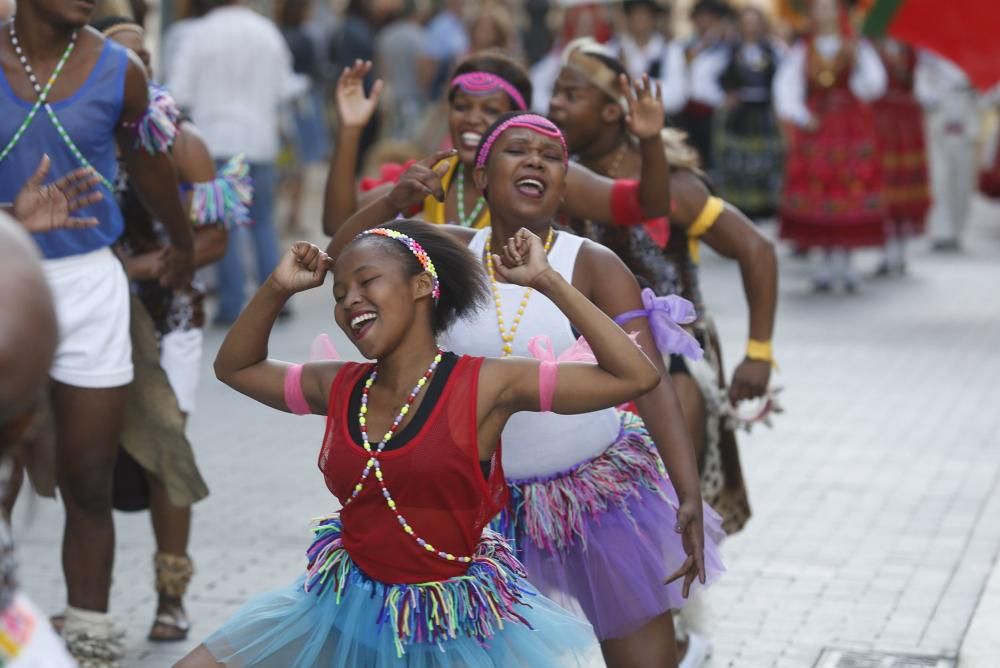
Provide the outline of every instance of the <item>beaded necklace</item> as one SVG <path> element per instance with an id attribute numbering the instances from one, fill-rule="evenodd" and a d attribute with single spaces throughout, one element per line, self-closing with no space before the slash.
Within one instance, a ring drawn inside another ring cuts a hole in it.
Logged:
<path id="1" fill-rule="evenodd" d="M 426 385 L 442 359 L 443 352 L 439 347 L 437 353 L 428 368 L 411 391 L 392 424 L 374 450 L 370 443 L 367 428 L 368 399 L 370 390 L 378 377 L 377 367 L 373 369 L 362 390 L 361 405 L 358 415 L 358 420 L 365 451 L 370 455 L 359 481 L 344 506 L 349 505 L 363 490 L 365 482 L 372 470 L 388 507 L 395 516 L 403 531 L 412 537 L 426 551 L 444 560 L 468 563 L 472 561 L 472 556 L 458 556 L 435 549 L 433 545 L 418 535 L 399 510 L 396 503 L 387 487 L 381 470 L 379 458 L 397 430 L 416 398 Z"/>
<path id="2" fill-rule="evenodd" d="M 13 19 L 9 27 L 9 33 L 12 45 L 18 58 L 28 77 L 37 96 L 36 101 L 26 117 L 8 143 L 0 153 L 0 162 L 6 157 L 21 138 L 33 120 L 39 109 L 45 104 L 48 94 L 65 65 L 76 44 L 77 32 L 73 32 L 69 43 L 64 51 L 43 89 L 39 84 L 37 79 L 19 43 Z"/>
<path id="3" fill-rule="evenodd" d="M 485 244 L 485 262 L 496 307 L 498 328 L 503 342 L 502 357 L 507 357 L 513 354 L 512 342 L 533 291 L 532 287 L 527 287 L 522 297 L 511 327 L 509 331 L 505 329 L 499 288 L 496 279 L 492 260 L 491 245 L 492 234 L 488 232 Z M 547 255 L 554 241 L 554 228 L 550 228 L 544 246 L 544 250 Z"/>
<path id="4" fill-rule="evenodd" d="M 476 223 L 485 204 L 485 198 L 481 195 L 479 196 L 473 209 L 467 216 L 466 214 L 465 199 L 465 185 L 464 166 L 460 161 L 457 168 L 457 204 L 459 223 L 464 227 L 471 227 Z"/>
<path id="5" fill-rule="evenodd" d="M 93 167 L 73 141 L 69 134 L 59 120 L 47 98 L 52 87 L 64 67 L 76 45 L 78 31 L 73 31 L 70 41 L 44 88 L 39 83 L 31 65 L 19 42 L 16 32 L 15 24 L 12 19 L 9 26 L 10 40 L 17 56 L 37 96 L 35 103 L 14 135 L 0 154 L 0 162 L 11 152 L 33 121 L 39 108 L 44 108 L 57 133 L 80 165 L 92 169 L 100 178 L 101 182 L 109 192 L 114 193 L 113 184 Z"/>

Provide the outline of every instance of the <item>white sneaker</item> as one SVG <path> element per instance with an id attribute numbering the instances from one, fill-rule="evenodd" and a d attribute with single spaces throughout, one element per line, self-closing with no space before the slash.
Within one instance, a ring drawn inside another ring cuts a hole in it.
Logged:
<path id="1" fill-rule="evenodd" d="M 711 644 L 707 638 L 700 634 L 692 632 L 688 632 L 687 643 L 687 649 L 683 658 L 680 663 L 678 668 L 700 668 L 711 653 Z"/>

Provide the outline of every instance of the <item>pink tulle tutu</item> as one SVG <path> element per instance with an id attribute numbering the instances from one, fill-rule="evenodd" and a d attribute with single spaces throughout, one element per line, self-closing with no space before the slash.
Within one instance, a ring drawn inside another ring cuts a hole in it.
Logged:
<path id="1" fill-rule="evenodd" d="M 665 586 L 663 581 L 687 559 L 680 535 L 674 530 L 678 500 L 653 443 L 640 418 L 623 411 L 621 436 L 604 453 L 562 474 L 528 481 L 510 481 L 512 501 L 499 526 L 515 540 L 530 582 L 552 601 L 587 617 L 600 640 L 626 636 L 668 610 L 684 607 L 681 580 Z M 706 586 L 725 572 L 718 547 L 724 535 L 719 514 L 704 505 Z"/>

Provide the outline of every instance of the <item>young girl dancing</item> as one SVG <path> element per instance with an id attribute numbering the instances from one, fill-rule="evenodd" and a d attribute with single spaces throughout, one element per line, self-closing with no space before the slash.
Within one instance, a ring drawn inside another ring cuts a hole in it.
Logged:
<path id="1" fill-rule="evenodd" d="M 532 584 L 559 603 L 582 612 L 594 626 L 608 666 L 676 666 L 676 653 L 670 609 L 680 608 L 696 576 L 704 583 L 723 571 L 716 545 L 722 536 L 719 516 L 702 504 L 694 454 L 679 405 L 659 354 L 654 361 L 664 380 L 656 390 L 635 400 L 640 417 L 610 408 L 571 417 L 550 415 L 514 415 L 504 432 L 504 469 L 513 492 L 507 515 Z M 541 116 L 521 113 L 502 116 L 482 137 L 473 176 L 489 203 L 493 226 L 476 232 L 455 225 L 441 228 L 465 242 L 476 257 L 486 258 L 521 226 L 545 239 L 551 267 L 609 316 L 623 316 L 624 326 L 647 352 L 657 348 L 648 320 L 656 324 L 658 341 L 676 340 L 691 353 L 690 340 L 661 308 L 680 304 L 655 300 L 647 308 L 632 272 L 607 248 L 553 228 L 553 220 L 566 187 L 568 150 L 557 128 Z M 555 303 L 507 281 L 500 273 L 490 273 L 494 304 L 450 328 L 444 341 L 451 350 L 478 355 L 575 357 L 577 333 Z M 350 230 L 360 230 L 441 185 L 430 168 L 433 158 L 413 166 L 383 203 L 378 201 L 353 217 L 330 245 L 336 251 Z M 648 103 L 651 93 L 648 81 L 627 89 L 630 111 Z M 550 338 L 549 348 L 531 340 L 540 334 Z M 609 187 L 594 194 L 610 197 Z"/>
<path id="2" fill-rule="evenodd" d="M 597 411 L 651 390 L 660 380 L 647 358 L 612 321 L 549 265 L 541 240 L 523 228 L 495 247 L 491 267 L 504 281 L 537 291 L 549 299 L 589 341 L 598 363 L 543 363 L 528 359 L 492 359 L 443 353 L 436 337 L 459 318 L 472 315 L 489 297 L 482 268 L 463 246 L 423 222 L 399 222 L 366 232 L 349 243 L 334 266 L 335 319 L 371 364 L 324 362 L 293 366 L 266 358 L 269 333 L 282 306 L 293 293 L 320 286 L 332 261 L 314 245 L 298 242 L 240 316 L 224 342 L 214 365 L 219 378 L 237 390 L 279 410 L 328 415 L 318 468 L 344 509 L 320 522 L 308 554 L 309 570 L 290 587 L 254 599 L 178 665 L 184 668 L 200 666 L 553 666 L 583 659 L 591 629 L 540 595 L 526 582 L 523 569 L 500 536 L 484 528 L 506 502 L 499 436 L 514 412 L 548 409 L 564 414 Z"/>

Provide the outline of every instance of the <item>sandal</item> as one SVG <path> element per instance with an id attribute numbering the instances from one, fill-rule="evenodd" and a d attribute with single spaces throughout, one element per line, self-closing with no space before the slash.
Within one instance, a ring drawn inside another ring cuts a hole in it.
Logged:
<path id="1" fill-rule="evenodd" d="M 190 624 L 182 607 L 171 607 L 169 611 L 157 613 L 147 639 L 152 642 L 178 642 L 186 639 L 190 629 Z"/>
<path id="2" fill-rule="evenodd" d="M 186 640 L 190 629 L 190 624 L 181 601 L 194 572 L 193 563 L 189 557 L 158 552 L 154 556 L 154 566 L 156 577 L 155 587 L 160 599 L 158 610 L 152 627 L 147 637 L 151 642 L 174 642 Z"/>

